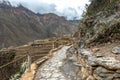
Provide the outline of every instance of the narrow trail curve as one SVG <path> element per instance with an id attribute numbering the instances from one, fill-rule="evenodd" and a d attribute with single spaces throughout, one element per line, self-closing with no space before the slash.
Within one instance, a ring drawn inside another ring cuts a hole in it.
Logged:
<path id="1" fill-rule="evenodd" d="M 51 59 L 50 59 L 46 62 L 40 67 L 39 67 L 35 76 L 34 80 L 67 80 L 64 75 L 60 70 L 60 67 L 65 63 L 63 63 L 67 56 L 66 54 L 67 50 L 71 47 L 69 46 L 64 46 L 64 47 L 57 51 L 53 53 L 53 55 Z"/>

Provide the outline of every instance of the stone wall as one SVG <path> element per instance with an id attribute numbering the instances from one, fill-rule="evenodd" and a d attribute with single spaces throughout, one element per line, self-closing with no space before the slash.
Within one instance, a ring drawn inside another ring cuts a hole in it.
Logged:
<path id="1" fill-rule="evenodd" d="M 81 80 L 120 80 L 120 60 L 116 58 L 117 57 L 111 55 L 111 54 L 107 56 L 98 55 L 98 56 L 93 55 L 93 52 L 90 51 L 85 49 L 78 49 L 78 55 L 77 62 L 80 66 L 81 64 L 81 69 L 79 70 L 81 75 Z"/>

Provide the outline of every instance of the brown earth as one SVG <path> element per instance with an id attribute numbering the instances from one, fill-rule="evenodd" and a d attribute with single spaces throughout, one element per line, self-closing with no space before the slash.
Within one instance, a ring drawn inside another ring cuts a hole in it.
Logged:
<path id="1" fill-rule="evenodd" d="M 52 48 L 54 47 L 55 48 L 59 47 L 59 45 L 64 45 L 70 43 L 71 43 L 72 39 L 71 37 L 60 37 L 58 38 L 53 38 L 42 40 L 37 40 L 33 42 L 30 42 L 29 44 L 21 46 L 10 48 L 0 51 L 1 54 L 0 55 L 1 62 L 0 63 L 1 66 L 0 67 L 0 73 L 3 73 L 1 74 L 0 75 L 0 79 L 5 80 L 9 79 L 11 75 L 12 77 L 16 72 L 20 72 L 20 67 L 22 63 L 26 61 L 27 57 L 28 54 L 31 58 L 31 62 L 36 62 L 37 60 L 37 64 L 42 62 L 46 60 L 47 59 L 51 56 L 52 56 L 53 51 L 55 51 L 57 50 Z M 6 65 L 8 63 L 18 59 L 21 58 L 22 56 L 23 58 L 10 64 L 11 65 Z M 1 68 L 4 64 L 5 65 L 7 66 L 5 66 Z M 12 58 L 11 54 L 14 54 Z M 14 53 L 12 52 L 10 51 L 14 51 Z M 49 50 L 54 49 L 51 51 Z M 10 73 L 8 72 L 9 70 L 10 72 Z M 10 70 L 8 69 L 11 68 Z M 48 57 L 45 57 L 46 56 Z M 42 58 L 42 61 L 41 60 Z"/>
<path id="2" fill-rule="evenodd" d="M 0 4 L 0 49 L 3 48 L 11 46 L 19 46 L 25 44 L 26 44 L 31 41 L 39 39 L 44 39 L 52 37 L 57 37 L 65 35 L 70 35 L 76 32 L 77 28 L 75 24 L 73 24 L 65 19 L 66 18 L 58 16 L 55 14 L 50 13 L 46 14 L 37 14 L 33 12 L 21 5 L 17 6 L 19 7 L 14 7 L 9 4 L 6 1 L 6 0 L 2 3 L 1 1 Z"/>
<path id="3" fill-rule="evenodd" d="M 120 57 L 120 55 L 113 54 L 112 50 L 113 48 L 118 46 L 119 48 L 120 46 L 120 41 L 115 42 L 111 43 L 112 42 L 104 43 L 94 46 L 90 47 L 90 49 L 91 51 L 96 48 L 100 49 L 97 51 L 93 51 L 93 55 L 94 55 L 98 56 L 96 55 L 101 56 L 112 56 L 118 58 Z M 119 60 L 120 60 L 120 59 L 119 58 Z"/>

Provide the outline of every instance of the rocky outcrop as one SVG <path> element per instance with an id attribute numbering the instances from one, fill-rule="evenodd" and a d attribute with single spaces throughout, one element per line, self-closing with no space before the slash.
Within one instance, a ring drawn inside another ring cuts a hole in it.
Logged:
<path id="1" fill-rule="evenodd" d="M 112 53 L 109 53 L 109 55 L 104 55 L 105 54 L 99 53 L 100 52 L 93 54 L 95 53 L 93 52 L 92 52 L 88 49 L 89 50 L 85 49 L 79 49 L 78 52 L 78 60 L 77 60 L 80 65 L 81 65 L 81 69 L 80 71 L 82 75 L 81 77 L 83 78 L 80 80 L 118 80 L 120 79 L 120 75 L 119 77 L 120 73 L 119 74 L 120 67 L 120 60 L 114 56 L 116 56 L 116 55 Z M 96 56 L 95 54 L 101 54 L 101 56 Z M 104 53 L 106 54 L 108 52 Z M 91 78 L 91 79 L 88 78 L 92 77 Z M 117 56 L 119 56 L 118 54 Z"/>
<path id="2" fill-rule="evenodd" d="M 120 47 L 114 47 L 112 51 L 112 52 L 116 54 L 120 54 Z"/>
<path id="3" fill-rule="evenodd" d="M 113 42 L 116 40 L 120 40 L 120 26 L 119 28 L 120 22 L 120 12 L 105 11 L 101 11 L 103 12 L 100 12 L 96 14 L 93 16 L 91 16 L 83 18 L 83 19 L 80 24 L 80 34 L 82 35 L 80 35 L 83 40 L 85 40 L 86 43 L 91 43 L 95 42 L 102 43 L 110 41 Z"/>
<path id="4" fill-rule="evenodd" d="M 78 52 L 78 61 L 80 65 L 81 63 L 81 68 L 82 80 L 120 80 L 120 76 L 119 78 L 120 72 L 119 74 L 120 66 L 120 58 L 119 60 L 120 55 L 119 54 L 120 50 L 119 46 L 120 36 L 120 5 L 120 1 L 118 0 L 99 0 L 101 1 L 95 0 L 90 0 L 91 3 L 90 4 L 87 8 L 86 12 L 79 26 L 80 38 L 82 40 L 87 44 L 86 47 L 92 47 L 93 49 L 90 48 L 86 49 L 79 49 Z M 98 43 L 99 45 L 97 45 Z M 99 48 L 97 47 L 99 46 Z M 101 45 L 103 46 L 100 46 Z"/>

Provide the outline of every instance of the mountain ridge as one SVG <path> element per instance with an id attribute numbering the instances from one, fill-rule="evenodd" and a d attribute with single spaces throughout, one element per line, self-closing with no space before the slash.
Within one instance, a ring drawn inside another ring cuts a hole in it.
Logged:
<path id="1" fill-rule="evenodd" d="M 33 12 L 21 5 L 17 6 L 19 7 L 14 7 L 7 3 L 0 3 L 0 39 L 1 37 L 0 44 L 1 44 L 0 47 L 1 48 L 12 46 L 16 46 L 24 44 L 30 41 L 32 41 L 36 39 L 43 39 L 51 37 L 55 37 L 64 35 L 73 34 L 77 29 L 74 24 L 72 24 L 65 19 L 65 18 L 57 16 L 57 15 L 52 13 L 46 14 L 40 15 L 42 14 L 37 14 Z"/>

